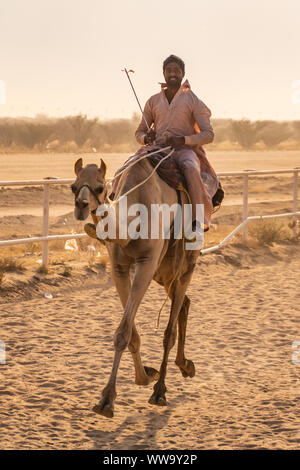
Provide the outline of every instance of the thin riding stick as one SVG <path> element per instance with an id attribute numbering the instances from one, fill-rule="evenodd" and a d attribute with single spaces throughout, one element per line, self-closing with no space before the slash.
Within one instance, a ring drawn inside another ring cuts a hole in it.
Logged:
<path id="1" fill-rule="evenodd" d="M 133 72 L 134 74 L 134 71 L 132 70 L 127 71 L 126 67 L 124 70 L 126 74 L 132 89 L 138 104 L 144 120 L 146 124 L 148 131 L 150 130 L 150 127 L 145 117 L 140 103 L 136 93 L 129 75 L 129 72 Z"/>

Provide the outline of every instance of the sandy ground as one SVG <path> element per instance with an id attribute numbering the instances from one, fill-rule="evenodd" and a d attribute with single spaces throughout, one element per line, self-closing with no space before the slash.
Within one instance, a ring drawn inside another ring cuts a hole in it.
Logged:
<path id="1" fill-rule="evenodd" d="M 196 363 L 196 377 L 184 380 L 174 362 L 175 348 L 171 352 L 166 384 L 169 404 L 167 408 L 156 408 L 147 403 L 152 391 L 152 385 L 145 388 L 135 385 L 130 353 L 125 352 L 119 370 L 115 416 L 112 421 L 91 412 L 109 375 L 113 356 L 112 337 L 121 315 L 120 303 L 109 276 L 104 271 L 92 279 L 82 280 L 82 286 L 57 288 L 53 299 L 48 300 L 39 295 L 28 301 L 2 304 L 1 325 L 1 338 L 5 341 L 7 350 L 7 364 L 1 365 L 0 446 L 5 449 L 211 449 L 250 449 L 254 448 L 293 449 L 300 447 L 300 425 L 299 391 L 300 366 L 292 363 L 292 342 L 299 338 L 299 283 L 300 274 L 299 247 L 278 248 L 277 253 L 240 249 L 235 252 L 228 250 L 200 260 L 188 292 L 192 301 L 188 326 L 186 355 Z M 137 325 L 142 337 L 142 356 L 146 364 L 158 368 L 162 357 L 162 338 L 168 315 L 168 305 L 163 312 L 159 329 L 155 334 L 157 314 L 164 297 L 162 289 L 153 283 L 143 301 L 137 316 Z"/>
<path id="2" fill-rule="evenodd" d="M 41 179 L 51 176 L 57 176 L 61 178 L 70 178 L 74 177 L 73 169 L 75 161 L 80 157 L 83 157 L 84 164 L 99 162 L 102 157 L 108 166 L 108 173 L 110 177 L 130 155 L 128 154 L 101 154 L 97 153 L 91 154 L 53 154 L 0 154 L 0 181 L 11 180 L 36 179 Z M 299 151 L 267 151 L 263 152 L 253 151 L 210 151 L 207 145 L 207 155 L 216 171 L 237 171 L 249 169 L 274 169 L 293 168 L 300 165 L 300 160 Z"/>
<path id="3" fill-rule="evenodd" d="M 299 314 L 300 243 L 287 242 L 270 247 L 244 248 L 235 241 L 218 252 L 199 259 L 188 293 L 191 303 L 186 346 L 187 357 L 195 362 L 196 377 L 184 380 L 174 362 L 175 348 L 171 352 L 166 384 L 168 408 L 157 408 L 148 404 L 153 385 L 144 388 L 135 385 L 130 352 L 124 352 L 118 377 L 118 394 L 113 421 L 93 414 L 91 408 L 97 401 L 110 373 L 113 355 L 112 337 L 123 311 L 109 274 L 109 265 L 89 268 L 85 248 L 87 241 L 80 252 L 61 255 L 54 242 L 50 244 L 50 274 L 37 273 L 40 246 L 22 245 L 1 250 L 1 257 L 12 257 L 35 266 L 22 273 L 6 273 L 0 289 L 0 339 L 6 343 L 6 364 L 0 364 L 0 448 L 9 449 L 256 449 L 300 449 L 300 423 L 299 392 L 300 364 L 292 364 L 292 342 L 300 339 Z M 42 190 L 38 188 L 0 189 L 0 239 L 40 234 Z M 142 356 L 146 365 L 158 368 L 162 357 L 162 339 L 168 316 L 168 303 L 164 308 L 159 329 L 155 334 L 157 315 L 164 298 L 163 289 L 152 283 L 137 314 L 137 326 L 142 338 Z M 72 166 L 78 155 L 35 156 L 0 155 L 0 180 L 43 178 L 47 176 L 72 177 Z M 211 159 L 218 172 L 251 168 L 291 168 L 300 163 L 297 152 L 241 152 L 214 152 Z M 250 214 L 284 212 L 291 210 L 291 177 L 254 177 L 250 196 L 254 203 L 250 207 Z M 226 202 L 212 220 L 218 229 L 211 229 L 206 238 L 206 246 L 219 242 L 241 219 L 241 181 L 229 177 L 224 182 Z M 75 223 L 72 214 L 73 200 L 68 187 L 51 187 L 50 234 L 82 230 L 82 224 Z M 110 174 L 125 160 L 125 155 L 109 155 L 104 160 L 111 159 Z M 67 265 L 73 268 L 70 278 L 61 276 Z M 86 157 L 86 162 L 96 162 L 98 155 Z M 52 292 L 53 299 L 44 298 L 46 292 Z"/>

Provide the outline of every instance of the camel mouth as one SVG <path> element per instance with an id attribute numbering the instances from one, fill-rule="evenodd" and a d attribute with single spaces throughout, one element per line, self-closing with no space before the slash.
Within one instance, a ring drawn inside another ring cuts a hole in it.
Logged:
<path id="1" fill-rule="evenodd" d="M 88 218 L 86 217 L 82 214 L 80 214 L 79 216 L 78 214 L 77 220 L 85 220 Z"/>
<path id="2" fill-rule="evenodd" d="M 82 210 L 75 207 L 74 214 L 74 216 L 76 220 L 80 220 L 82 221 L 87 219 L 89 215 L 89 211 L 88 207 Z"/>

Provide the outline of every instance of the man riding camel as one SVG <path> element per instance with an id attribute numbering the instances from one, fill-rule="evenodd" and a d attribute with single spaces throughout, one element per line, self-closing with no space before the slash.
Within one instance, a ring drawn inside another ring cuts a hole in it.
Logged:
<path id="1" fill-rule="evenodd" d="M 165 81 L 160 92 L 150 97 L 145 106 L 143 116 L 135 134 L 137 142 L 143 146 L 135 155 L 145 152 L 145 145 L 148 150 L 170 146 L 175 150 L 171 158 L 185 178 L 192 206 L 192 230 L 196 236 L 208 230 L 213 209 L 212 199 L 218 188 L 218 179 L 213 169 L 206 158 L 202 145 L 210 143 L 214 140 L 214 133 L 210 121 L 211 111 L 191 90 L 190 84 L 187 80 L 182 84 L 185 73 L 185 65 L 181 58 L 171 54 L 163 63 L 163 73 Z M 204 222 L 197 219 L 197 204 L 204 205 Z M 110 198 L 113 199 L 118 184 L 119 178 L 115 177 Z M 125 168 L 130 162 L 131 158 L 117 173 Z"/>

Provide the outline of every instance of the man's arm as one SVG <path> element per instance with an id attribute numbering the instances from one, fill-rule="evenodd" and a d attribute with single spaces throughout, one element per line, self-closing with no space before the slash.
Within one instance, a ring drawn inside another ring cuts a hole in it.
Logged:
<path id="1" fill-rule="evenodd" d="M 211 112 L 207 106 L 200 100 L 195 96 L 193 111 L 193 116 L 196 124 L 200 131 L 200 132 L 189 136 L 185 136 L 185 144 L 191 146 L 195 146 L 207 144 L 212 142 L 214 138 L 214 134 L 213 129 L 210 122 Z"/>
<path id="2" fill-rule="evenodd" d="M 145 137 L 148 132 L 148 129 L 144 119 L 145 116 L 145 118 L 150 128 L 154 121 L 152 114 L 150 104 L 150 100 L 148 100 L 144 108 L 144 116 L 142 118 L 140 123 L 135 133 L 135 135 L 136 139 L 139 144 L 144 145 L 145 143 Z"/>

